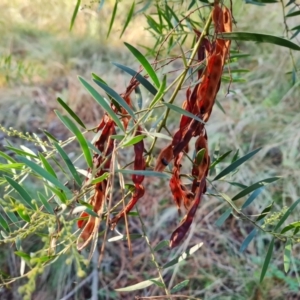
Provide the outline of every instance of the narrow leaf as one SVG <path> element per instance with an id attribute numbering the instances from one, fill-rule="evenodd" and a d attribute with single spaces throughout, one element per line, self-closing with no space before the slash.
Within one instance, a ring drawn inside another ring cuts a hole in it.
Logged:
<path id="1" fill-rule="evenodd" d="M 70 31 L 72 30 L 76 17 L 77 16 L 81 1 L 82 0 L 77 0 L 77 2 L 74 10 L 73 13 L 70 25 Z"/>
<path id="2" fill-rule="evenodd" d="M 176 285 L 171 289 L 171 294 L 177 293 L 177 292 L 181 290 L 189 284 L 189 280 L 185 280 Z"/>
<path id="3" fill-rule="evenodd" d="M 149 76 L 153 81 L 155 85 L 159 88 L 160 87 L 160 83 L 158 78 L 153 68 L 148 61 L 143 55 L 141 52 L 131 45 L 127 43 L 124 43 L 125 45 L 138 60 L 144 68 L 146 72 L 147 72 Z"/>
<path id="4" fill-rule="evenodd" d="M 122 144 L 122 147 L 127 147 L 135 144 L 139 142 L 145 138 L 147 136 L 145 135 L 138 135 L 136 136 L 135 136 L 129 139 Z"/>
<path id="5" fill-rule="evenodd" d="M 210 165 L 210 169 L 212 169 L 226 158 L 232 151 L 233 150 L 231 150 L 227 152 L 222 155 L 218 158 Z"/>
<path id="6" fill-rule="evenodd" d="M 9 226 L 5 219 L 0 212 L 0 224 L 2 228 L 3 228 L 5 232 L 9 232 L 10 231 Z"/>
<path id="7" fill-rule="evenodd" d="M 57 99 L 58 102 L 69 114 L 78 124 L 84 128 L 86 128 L 86 126 L 84 124 L 74 111 L 59 97 Z"/>
<path id="8" fill-rule="evenodd" d="M 111 117 L 122 131 L 125 131 L 123 125 L 117 116 L 111 108 L 110 106 L 98 92 L 89 84 L 86 80 L 79 76 L 80 77 L 78 77 L 83 86 L 86 88 L 91 95 L 101 106 Z"/>
<path id="9" fill-rule="evenodd" d="M 54 215 L 54 211 L 52 207 L 48 202 L 44 195 L 39 192 L 38 191 L 38 196 L 43 205 L 48 212 L 52 215 Z"/>
<path id="10" fill-rule="evenodd" d="M 273 202 L 267 207 L 266 207 L 256 219 L 256 223 L 257 222 L 260 220 L 264 219 L 266 216 L 271 210 L 273 206 Z"/>
<path id="11" fill-rule="evenodd" d="M 152 101 L 149 106 L 149 108 L 153 108 L 157 102 L 161 100 L 163 98 L 166 86 L 166 76 L 164 76 L 162 82 L 162 83 L 158 91 L 158 92 Z"/>
<path id="12" fill-rule="evenodd" d="M 43 178 L 52 183 L 52 184 L 66 192 L 70 192 L 68 188 L 63 184 L 59 180 L 44 169 L 35 163 L 31 161 L 24 157 L 20 157 L 19 155 L 18 159 L 20 160 L 35 172 Z"/>
<path id="13" fill-rule="evenodd" d="M 238 159 L 234 162 L 219 173 L 213 180 L 214 181 L 219 179 L 223 177 L 233 171 L 238 167 L 248 160 L 258 152 L 262 149 L 261 148 L 257 148 L 259 149 L 253 150 L 253 151 Z"/>
<path id="14" fill-rule="evenodd" d="M 235 201 L 241 198 L 255 190 L 256 190 L 268 184 L 268 183 L 272 183 L 272 182 L 276 181 L 282 177 L 271 177 L 257 182 L 250 186 L 246 188 L 232 198 L 233 201 Z"/>
<path id="15" fill-rule="evenodd" d="M 40 153 L 39 152 L 39 157 L 46 171 L 50 173 L 50 174 L 56 178 L 57 178 L 57 176 L 51 165 L 49 163 L 47 159 Z"/>
<path id="16" fill-rule="evenodd" d="M 286 39 L 271 35 L 258 33 L 244 32 L 232 32 L 230 33 L 222 33 L 218 35 L 218 38 L 228 40 L 226 39 L 232 40 L 251 41 L 269 43 L 289 48 L 295 50 L 300 51 L 300 46 Z M 290 15 L 292 14 L 288 15 L 286 16 L 292 16 Z M 300 15 L 300 10 L 299 13 Z"/>
<path id="17" fill-rule="evenodd" d="M 119 0 L 116 0 L 115 3 L 113 10 L 112 15 L 110 22 L 109 29 L 107 34 L 107 38 L 109 37 L 114 21 L 116 15 L 118 3 L 119 3 Z"/>
<path id="18" fill-rule="evenodd" d="M 93 81 L 98 85 L 108 94 L 121 106 L 125 109 L 132 118 L 135 119 L 135 115 L 131 108 L 130 107 L 122 97 L 116 92 L 107 85 L 103 83 L 100 81 L 94 79 Z"/>
<path id="19" fill-rule="evenodd" d="M 151 279 L 149 280 L 143 281 L 134 285 L 128 286 L 123 288 L 115 289 L 115 291 L 122 292 L 130 292 L 138 290 L 143 289 L 150 286 L 154 284 L 153 280 L 159 280 L 159 276 L 158 278 Z"/>
<path id="20" fill-rule="evenodd" d="M 64 161 L 66 163 L 67 167 L 72 175 L 74 179 L 78 185 L 79 186 L 83 185 L 79 175 L 74 166 L 72 162 L 69 158 L 65 151 L 60 147 L 58 143 L 54 143 L 54 145 L 60 155 Z"/>
<path id="21" fill-rule="evenodd" d="M 11 178 L 7 176 L 4 176 L 4 177 L 9 184 L 14 188 L 24 201 L 25 203 L 33 209 L 35 210 L 35 208 L 31 201 L 32 200 L 30 196 L 24 188 L 17 182 Z"/>
<path id="22" fill-rule="evenodd" d="M 30 223 L 31 220 L 30 217 L 26 211 L 22 209 L 18 209 L 16 210 L 21 219 L 23 219 L 25 222 Z"/>
<path id="23" fill-rule="evenodd" d="M 55 112 L 59 118 L 63 123 L 76 137 L 80 145 L 84 155 L 86 161 L 88 166 L 91 167 L 93 166 L 92 157 L 89 149 L 88 144 L 85 138 L 81 132 L 78 128 L 72 121 L 72 120 L 67 117 L 68 116 L 63 116 L 57 111 L 55 111 Z"/>
<path id="24" fill-rule="evenodd" d="M 249 197 L 245 202 L 242 207 L 242 209 L 243 209 L 249 206 L 260 194 L 265 188 L 266 187 L 261 187 L 259 188 L 252 192 L 252 193 Z"/>
<path id="25" fill-rule="evenodd" d="M 274 230 L 275 231 L 282 225 L 292 212 L 300 202 L 300 198 L 295 202 L 293 203 L 282 217 L 275 227 Z"/>
<path id="26" fill-rule="evenodd" d="M 96 178 L 91 181 L 91 184 L 96 184 L 103 181 L 104 180 L 108 178 L 110 174 L 106 172 L 107 173 L 105 173 L 102 175 Z"/>
<path id="27" fill-rule="evenodd" d="M 134 10 L 135 6 L 135 2 L 134 0 L 127 16 L 127 19 L 126 20 L 122 31 L 120 37 L 121 38 L 127 27 L 133 15 Z"/>
<path id="28" fill-rule="evenodd" d="M 205 124 L 205 122 L 195 115 L 177 106 L 170 103 L 162 103 L 170 109 L 173 110 L 182 115 L 184 115 L 196 120 L 201 123 Z"/>
<path id="29" fill-rule="evenodd" d="M 253 239 L 257 233 L 257 228 L 254 228 L 245 239 L 241 245 L 240 250 L 239 250 L 241 253 L 245 251 L 245 250 L 248 246 L 249 244 Z"/>
<path id="30" fill-rule="evenodd" d="M 221 227 L 231 214 L 232 212 L 232 208 L 228 208 L 217 220 L 216 223 L 215 221 L 216 226 Z"/>
<path id="31" fill-rule="evenodd" d="M 262 282 L 264 278 L 266 273 L 271 259 L 274 246 L 274 237 L 273 237 L 270 243 L 265 259 L 262 269 L 260 278 L 260 282 Z"/>
<path id="32" fill-rule="evenodd" d="M 121 64 L 115 63 L 111 63 L 116 66 L 122 70 L 126 72 L 137 79 L 151 94 L 156 95 L 157 91 L 157 89 L 145 78 L 139 73 L 132 69 L 128 67 Z"/>
<path id="33" fill-rule="evenodd" d="M 169 243 L 169 240 L 164 240 L 160 242 L 154 247 L 154 249 L 152 250 L 157 251 L 158 251 L 164 248 L 168 247 Z"/>
<path id="34" fill-rule="evenodd" d="M 119 173 L 132 175 L 132 174 L 148 176 L 160 178 L 169 178 L 169 175 L 167 174 L 153 171 L 141 170 L 118 169 L 117 168 L 116 172 L 120 172 Z"/>
<path id="35" fill-rule="evenodd" d="M 164 265 L 162 268 L 167 268 L 177 264 L 178 263 L 184 260 L 185 260 L 202 247 L 203 243 L 200 243 L 190 248 L 184 252 L 179 256 L 173 259 Z"/>
<path id="36" fill-rule="evenodd" d="M 300 10 L 296 11 L 295 11 L 286 15 L 285 17 L 288 18 L 289 17 L 293 17 L 299 15 L 300 15 Z"/>

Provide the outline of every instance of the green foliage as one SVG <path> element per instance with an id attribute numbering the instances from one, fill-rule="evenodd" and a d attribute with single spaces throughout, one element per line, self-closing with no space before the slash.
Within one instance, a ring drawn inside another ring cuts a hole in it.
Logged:
<path id="1" fill-rule="evenodd" d="M 92 77 L 95 87 L 79 75 L 79 80 L 83 87 L 96 101 L 99 106 L 116 124 L 116 133 L 110 136 L 116 146 L 116 150 L 111 155 L 114 167 L 107 168 L 101 176 L 96 175 L 101 166 L 95 166 L 95 157 L 101 155 L 89 139 L 95 128 L 90 129 L 60 96 L 56 99 L 68 117 L 57 110 L 56 115 L 61 122 L 72 134 L 71 138 L 61 141 L 49 132 L 44 131 L 47 142 L 43 141 L 35 135 L 24 134 L 13 129 L 0 128 L 7 135 L 37 144 L 40 152 L 34 152 L 23 146 L 19 148 L 9 144 L 5 147 L 15 154 L 13 158 L 1 151 L 0 183 L 6 193 L 0 201 L 2 209 L 0 213 L 1 238 L 0 244 L 15 244 L 17 251 L 13 252 L 21 261 L 20 278 L 27 278 L 29 283 L 18 289 L 25 299 L 29 299 L 34 291 L 36 279 L 47 267 L 68 256 L 68 264 L 75 266 L 78 278 L 84 276 L 87 262 L 78 252 L 75 245 L 78 234 L 75 222 L 86 221 L 87 216 L 77 214 L 84 212 L 96 219 L 108 222 L 109 215 L 122 206 L 126 196 L 134 194 L 134 188 L 127 185 L 127 175 L 135 175 L 158 178 L 165 180 L 171 178 L 169 170 L 162 172 L 155 172 L 153 167 L 154 149 L 158 142 L 173 139 L 167 122 L 173 112 L 177 120 L 180 114 L 204 124 L 202 119 L 173 103 L 184 85 L 194 86 L 198 83 L 194 78 L 199 66 L 193 68 L 194 59 L 205 36 L 213 36 L 209 14 L 210 7 L 204 7 L 204 13 L 196 1 L 189 1 L 188 10 L 195 9 L 186 15 L 183 10 L 166 2 L 156 3 L 149 1 L 145 4 L 140 1 L 131 1 L 120 35 L 124 35 L 130 24 L 137 15 L 143 13 L 148 25 L 147 31 L 153 36 L 154 46 L 146 52 L 126 42 L 125 45 L 140 66 L 139 71 L 118 63 L 112 63 L 128 74 L 142 86 L 135 89 L 138 105 L 137 109 L 133 108 L 124 98 L 98 75 L 93 73 Z M 290 270 L 293 257 L 292 247 L 299 239 L 300 221 L 292 222 L 281 228 L 292 214 L 299 203 L 300 199 L 279 211 L 275 211 L 273 201 L 256 216 L 249 216 L 245 211 L 266 189 L 266 185 L 276 182 L 280 177 L 276 176 L 253 180 L 253 184 L 231 180 L 262 149 L 249 147 L 243 156 L 235 148 L 217 153 L 209 172 L 217 174 L 213 179 L 208 176 L 208 187 L 207 194 L 225 203 L 226 208 L 214 225 L 221 227 L 230 216 L 238 218 L 254 227 L 241 244 L 239 252 L 244 252 L 259 232 L 270 235 L 271 239 L 261 268 L 260 283 L 264 279 L 271 264 L 276 240 L 285 241 L 283 265 L 286 273 Z M 105 231 L 103 240 L 113 243 L 127 240 L 130 246 L 131 240 L 140 239 L 147 243 L 158 276 L 116 289 L 117 292 L 131 292 L 147 288 L 154 285 L 165 293 L 167 298 L 183 290 L 192 283 L 189 278 L 170 286 L 164 276 L 164 269 L 183 266 L 203 246 L 202 242 L 180 251 L 165 263 L 158 263 L 158 251 L 166 248 L 169 243 L 162 239 L 152 248 L 148 232 L 144 225 L 141 213 L 128 214 L 127 218 L 139 217 L 141 225 L 141 233 L 119 235 L 108 240 Z M 290 49 L 294 71 L 296 69 L 291 50 L 299 51 L 300 47 L 289 39 L 260 33 L 240 32 L 222 34 L 218 37 L 226 40 L 268 43 Z M 94 194 L 93 186 L 107 180 L 114 182 L 116 177 L 120 186 L 108 191 L 107 199 L 113 199 L 114 189 L 119 189 L 121 201 L 113 206 L 106 203 L 99 216 L 89 201 Z M 138 144 L 143 141 L 148 148 L 141 154 L 147 158 L 145 170 L 130 169 L 131 161 L 125 163 L 118 159 L 118 153 Z M 222 79 L 242 84 L 244 80 L 241 76 L 249 71 L 236 65 L 248 55 L 232 51 L 226 64 L 232 69 Z M 176 45 L 183 70 L 174 80 L 168 72 L 161 71 L 173 58 L 166 57 L 175 50 Z M 107 34 L 107 38 L 112 36 L 121 1 L 116 0 L 111 13 Z M 237 186 L 240 190 L 233 197 L 220 191 L 214 182 Z M 188 38 L 194 27 L 203 29 L 201 36 L 190 48 Z M 27 251 L 25 245 L 33 237 L 41 242 L 42 247 L 32 252 Z M 70 24 L 70 31 L 73 27 L 80 8 L 81 1 L 77 1 Z M 201 150 L 194 154 L 195 162 L 199 165 L 203 160 L 206 151 Z M 80 146 L 82 152 L 75 159 L 70 150 L 77 142 Z M 38 191 L 32 192 L 28 186 L 30 180 L 42 188 Z M 263 5 L 278 1 L 245 1 L 250 4 Z M 285 14 L 285 18 L 291 18 L 299 15 L 299 9 Z M 90 256 L 95 252 L 97 237 L 102 234 L 97 230 Z M 180 175 L 193 182 L 193 174 L 186 173 Z M 132 117 L 131 121 L 125 126 L 122 119 Z M 4 285 L 17 278 L 1 280 Z M 106 93 L 108 99 L 102 96 L 96 87 Z M 287 5 L 295 5 L 294 10 L 299 8 L 292 0 Z M 186 159 L 193 162 L 188 153 L 184 153 Z M 139 126 L 143 126 L 143 131 L 137 134 Z M 249 197 L 243 203 L 239 203 L 245 196 Z M 221 110 L 226 113 L 221 104 L 217 101 Z M 299 26 L 290 29 L 299 31 Z M 105 1 L 101 1 L 101 7 L 105 5 Z M 185 1 L 178 1 L 182 6 Z M 166 62 L 159 63 L 159 58 Z M 167 134 L 161 133 L 164 128 Z"/>

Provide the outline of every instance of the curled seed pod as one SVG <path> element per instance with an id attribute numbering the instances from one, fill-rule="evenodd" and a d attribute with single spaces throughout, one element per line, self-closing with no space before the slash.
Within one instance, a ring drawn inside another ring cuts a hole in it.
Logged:
<path id="1" fill-rule="evenodd" d="M 131 199 L 127 205 L 123 208 L 121 212 L 120 212 L 112 219 L 110 221 L 111 226 L 113 227 L 117 224 L 120 219 L 124 217 L 124 215 L 131 211 L 134 206 L 141 197 L 143 197 L 145 191 L 143 186 L 141 185 L 136 184 L 135 187 L 135 191 Z"/>
<path id="2" fill-rule="evenodd" d="M 90 217 L 88 221 L 81 232 L 77 240 L 77 248 L 79 251 L 86 247 L 91 240 L 93 236 L 94 230 L 95 230 L 96 218 L 90 216 Z"/>
<path id="3" fill-rule="evenodd" d="M 180 224 L 177 228 L 172 234 L 170 240 L 170 245 L 169 243 L 170 248 L 174 248 L 174 247 L 178 246 L 185 236 L 189 229 L 191 224 L 192 223 L 196 212 L 201 200 L 202 194 L 203 189 L 205 184 L 205 180 L 204 178 L 201 182 L 200 187 L 198 191 L 194 201 L 188 212 L 182 220 Z"/>
<path id="4" fill-rule="evenodd" d="M 161 151 L 157 158 L 156 165 L 154 169 L 155 171 L 162 172 L 168 164 L 172 161 L 173 157 L 173 155 L 172 144 L 169 145 L 163 149 Z"/>

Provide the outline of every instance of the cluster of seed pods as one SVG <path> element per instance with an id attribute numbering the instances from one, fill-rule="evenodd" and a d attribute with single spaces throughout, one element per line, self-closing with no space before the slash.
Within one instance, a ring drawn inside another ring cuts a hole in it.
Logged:
<path id="1" fill-rule="evenodd" d="M 158 157 L 155 169 L 157 171 L 163 171 L 166 166 L 174 159 L 174 164 L 172 172 L 172 176 L 169 183 L 174 200 L 179 211 L 182 203 L 187 210 L 186 214 L 178 227 L 173 233 L 170 240 L 170 247 L 175 247 L 181 242 L 189 229 L 201 200 L 202 196 L 206 191 L 206 178 L 210 164 L 210 158 L 208 153 L 207 136 L 204 124 L 210 117 L 217 93 L 219 89 L 224 65 L 230 46 L 230 42 L 217 38 L 215 42 L 211 43 L 205 38 L 198 52 L 198 58 L 201 62 L 206 55 L 206 67 L 203 72 L 199 72 L 200 83 L 196 84 L 192 92 L 189 88 L 186 93 L 186 99 L 181 107 L 204 121 L 200 122 L 182 114 L 178 130 L 175 134 L 171 143 L 161 151 Z M 193 164 L 192 171 L 193 181 L 190 190 L 181 182 L 180 175 L 181 160 L 185 152 L 188 152 L 189 144 L 192 137 L 196 137 L 195 148 L 196 155 Z M 221 8 L 217 3 L 214 7 L 212 16 L 216 34 L 224 32 L 231 32 L 232 27 L 230 11 L 226 8 Z"/>
<path id="2" fill-rule="evenodd" d="M 94 177 L 97 178 L 101 176 L 106 172 L 110 170 L 112 159 L 112 155 L 115 146 L 114 141 L 111 136 L 116 134 L 115 123 L 108 114 L 105 114 L 96 130 L 100 135 L 94 144 L 100 153 L 95 153 L 93 157 L 93 165 L 95 170 L 97 171 Z M 88 245 L 96 234 L 99 228 L 99 219 L 83 211 L 77 224 L 82 230 L 77 240 L 77 249 L 81 250 Z M 92 206 L 95 213 L 100 216 L 103 210 L 104 205 L 108 195 L 109 183 L 110 183 L 106 178 L 102 181 L 95 184 L 94 193 L 89 202 Z M 132 180 L 135 186 L 135 191 L 127 206 L 109 222 L 114 226 L 124 215 L 130 211 L 138 200 L 140 198 L 144 195 L 144 188 L 142 184 L 144 176 L 132 174 Z M 134 145 L 135 158 L 134 163 L 134 170 L 145 170 L 145 160 L 143 156 L 144 148 L 144 143 L 143 140 Z M 126 91 L 122 96 L 129 106 L 131 106 L 130 95 L 139 83 L 133 77 Z M 125 116 L 121 119 L 126 130 L 129 121 L 129 117 Z M 124 108 L 120 108 L 123 115 L 127 115 L 127 111 Z M 141 129 L 139 126 L 135 135 L 141 135 Z M 111 104 L 112 108 L 116 113 L 118 109 L 115 105 Z M 91 172 L 90 168 L 88 171 Z"/>
<path id="3" fill-rule="evenodd" d="M 172 235 L 170 241 L 170 247 L 175 247 L 181 242 L 189 229 L 201 200 L 202 196 L 206 191 L 206 178 L 210 164 L 210 158 L 208 153 L 207 136 L 204 124 L 208 121 L 219 89 L 224 65 L 230 46 L 230 41 L 217 38 L 212 44 L 206 37 L 198 51 L 198 61 L 206 61 L 206 68 L 198 72 L 199 82 L 192 91 L 188 88 L 186 94 L 186 99 L 181 107 L 200 118 L 203 123 L 185 115 L 181 116 L 179 128 L 174 135 L 171 143 L 160 152 L 156 162 L 155 171 L 162 172 L 169 163 L 174 160 L 171 178 L 169 184 L 172 195 L 180 212 L 182 203 L 187 212 L 179 225 Z M 101 133 L 94 146 L 103 154 L 94 153 L 93 164 L 97 171 L 96 178 L 102 175 L 110 169 L 111 161 L 111 155 L 114 150 L 114 141 L 110 136 L 115 134 L 115 123 L 106 113 L 97 129 Z M 79 251 L 87 246 L 99 228 L 98 219 L 83 212 L 77 226 L 82 229 L 77 241 L 77 247 Z M 181 182 L 180 173 L 182 156 L 188 152 L 190 140 L 196 136 L 195 149 L 196 155 L 193 162 L 192 171 L 193 181 L 190 189 Z M 135 189 L 131 199 L 125 207 L 109 221 L 112 227 L 129 212 L 144 194 L 144 188 L 142 184 L 144 179 L 143 175 L 132 174 L 132 179 Z M 230 11 L 215 4 L 213 9 L 212 16 L 216 35 L 225 32 L 231 32 L 232 26 L 232 19 Z M 107 192 L 110 184 L 107 179 L 95 185 L 95 191 L 89 202 L 94 207 L 94 212 L 100 215 L 107 197 Z M 144 155 L 144 143 L 143 139 L 134 145 L 134 170 L 144 170 L 146 166 Z M 139 83 L 134 77 L 130 83 L 125 93 L 120 96 L 131 106 L 130 95 Z M 129 117 L 121 117 L 125 130 L 129 121 Z M 139 125 L 135 135 L 139 135 L 143 132 Z M 127 111 L 122 107 L 120 113 L 126 115 Z M 112 109 L 117 113 L 117 108 L 112 104 Z M 195 30 L 199 37 L 199 32 Z"/>

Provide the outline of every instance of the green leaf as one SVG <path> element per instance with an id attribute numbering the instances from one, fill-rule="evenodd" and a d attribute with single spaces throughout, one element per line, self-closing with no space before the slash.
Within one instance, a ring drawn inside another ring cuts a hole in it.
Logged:
<path id="1" fill-rule="evenodd" d="M 258 152 L 262 149 L 261 148 L 257 148 L 259 149 L 253 150 L 253 151 L 238 159 L 223 170 L 212 180 L 214 181 L 224 177 L 226 175 L 232 172 L 233 171 L 242 164 L 248 160 Z"/>
<path id="2" fill-rule="evenodd" d="M 145 138 L 147 136 L 144 134 L 140 135 L 138 135 L 128 139 L 129 140 L 124 141 L 124 144 L 123 142 L 122 147 L 127 147 L 135 144 L 139 142 Z"/>
<path id="3" fill-rule="evenodd" d="M 48 172 L 44 169 L 35 163 L 31 161 L 24 157 L 18 156 L 19 161 L 20 160 L 35 172 L 43 178 L 50 182 L 57 187 L 58 187 L 64 191 L 67 192 L 71 193 L 69 189 L 55 177 Z"/>
<path id="4" fill-rule="evenodd" d="M 295 50 L 300 51 L 300 46 L 294 43 L 289 40 L 275 36 L 271 35 L 258 33 L 244 32 L 232 32 L 230 33 L 222 33 L 218 35 L 218 38 L 228 40 L 226 39 L 232 40 L 251 41 L 269 43 L 289 48 Z"/>
<path id="5" fill-rule="evenodd" d="M 85 138 L 81 132 L 78 128 L 73 122 L 71 122 L 73 121 L 66 116 L 62 116 L 58 111 L 55 111 L 56 114 L 63 123 L 76 137 L 80 145 L 84 155 L 86 161 L 88 166 L 89 166 L 91 169 L 93 165 L 92 158 L 88 145 L 88 144 Z"/>
<path id="6" fill-rule="evenodd" d="M 18 209 L 16 210 L 18 214 L 25 222 L 30 223 L 31 220 L 30 217 L 27 212 L 23 209 Z"/>
<path id="7" fill-rule="evenodd" d="M 138 60 L 144 68 L 148 74 L 151 79 L 152 79 L 154 83 L 158 88 L 160 87 L 160 83 L 158 78 L 153 68 L 146 58 L 145 58 L 141 52 L 131 45 L 127 43 L 124 43 L 125 45 Z"/>
<path id="8" fill-rule="evenodd" d="M 41 161 L 46 171 L 56 178 L 57 178 L 57 176 L 51 165 L 49 163 L 47 159 L 40 153 L 38 154 Z"/>
<path id="9" fill-rule="evenodd" d="M 28 156 L 33 158 L 37 158 L 37 156 L 31 153 L 15 148 L 10 146 L 6 146 L 7 149 L 11 150 L 17 154 L 18 155 L 24 156 Z"/>
<path id="10" fill-rule="evenodd" d="M 275 231 L 282 225 L 292 212 L 300 202 L 300 198 L 295 202 L 293 203 L 282 217 L 275 227 L 274 230 Z"/>
<path id="11" fill-rule="evenodd" d="M 54 215 L 54 211 L 52 207 L 48 202 L 44 195 L 39 192 L 38 191 L 38 196 L 43 205 L 48 212 L 52 215 Z"/>
<path id="12" fill-rule="evenodd" d="M 167 263 L 161 268 L 165 268 L 164 269 L 172 266 L 175 265 L 180 262 L 187 259 L 188 258 L 194 253 L 202 247 L 203 243 L 202 242 L 188 249 L 179 256 L 178 256 Z"/>
<path id="13" fill-rule="evenodd" d="M 20 251 L 15 251 L 14 253 L 18 256 L 22 258 L 26 261 L 30 261 L 31 258 L 30 255 L 24 252 Z"/>
<path id="14" fill-rule="evenodd" d="M 116 0 L 115 3 L 113 10 L 112 15 L 110 22 L 109 29 L 107 34 L 107 38 L 109 37 L 114 21 L 116 15 L 118 3 L 119 3 L 119 0 Z"/>
<path id="15" fill-rule="evenodd" d="M 25 166 L 24 165 L 23 163 L 11 163 L 9 164 L 0 164 L 0 169 L 1 171 L 12 170 L 21 169 Z"/>
<path id="16" fill-rule="evenodd" d="M 125 109 L 132 118 L 135 119 L 135 114 L 125 100 L 116 92 L 107 85 L 100 81 L 93 79 L 94 82 L 98 85 L 108 94 L 121 106 Z"/>
<path id="17" fill-rule="evenodd" d="M 73 13 L 70 25 L 70 31 L 72 30 L 76 17 L 77 16 L 81 1 L 82 0 L 77 0 L 77 3 L 73 12 Z"/>
<path id="18" fill-rule="evenodd" d="M 96 184 L 103 181 L 103 180 L 107 179 L 110 175 L 110 174 L 106 172 L 107 173 L 105 173 L 102 175 L 96 178 L 91 181 L 91 184 Z"/>
<path id="19" fill-rule="evenodd" d="M 206 123 L 201 119 L 195 115 L 177 106 L 170 103 L 162 103 L 170 109 L 173 110 L 182 115 L 184 115 L 196 120 L 204 124 Z"/>
<path id="20" fill-rule="evenodd" d="M 281 230 L 281 234 L 282 234 L 290 230 L 295 228 L 299 228 L 300 226 L 300 221 L 296 221 L 298 222 L 294 222 L 286 226 Z"/>
<path id="21" fill-rule="evenodd" d="M 158 92 L 154 98 L 151 102 L 149 106 L 150 109 L 153 108 L 158 101 L 162 100 L 163 97 L 165 92 L 166 84 L 166 74 L 163 78 L 162 83 L 158 91 Z"/>
<path id="22" fill-rule="evenodd" d="M 300 15 L 300 10 L 296 11 L 295 11 L 286 15 L 285 17 L 288 18 L 289 17 L 293 17 L 299 15 Z"/>
<path id="23" fill-rule="evenodd" d="M 241 253 L 245 251 L 244 250 L 248 247 L 249 244 L 253 239 L 257 233 L 258 232 L 257 228 L 254 228 L 245 239 L 241 245 L 240 250 L 239 250 Z"/>
<path id="24" fill-rule="evenodd" d="M 177 293 L 177 292 L 181 290 L 189 284 L 189 280 L 185 280 L 181 282 L 173 287 L 170 292 L 171 292 L 171 294 Z"/>
<path id="25" fill-rule="evenodd" d="M 132 175 L 133 174 L 147 176 L 155 177 L 160 178 L 167 178 L 171 177 L 167 174 L 153 171 L 141 170 L 137 170 L 121 169 L 117 169 L 116 172 L 120 172 L 119 173 Z"/>
<path id="26" fill-rule="evenodd" d="M 5 219 L 0 212 L 0 224 L 2 228 L 3 228 L 5 232 L 9 232 L 10 231 L 9 226 Z"/>
<path id="27" fill-rule="evenodd" d="M 84 128 L 86 128 L 86 126 L 84 124 L 74 111 L 59 97 L 57 99 L 58 102 L 69 114 L 78 124 Z"/>
<path id="28" fill-rule="evenodd" d="M 221 104 L 218 100 L 215 100 L 215 102 L 218 108 L 225 114 L 226 114 L 226 112 Z"/>
<path id="29" fill-rule="evenodd" d="M 273 206 L 273 202 L 268 206 L 266 207 L 256 219 L 256 223 L 257 222 L 262 219 L 266 217 L 266 216 L 271 210 Z"/>
<path id="30" fill-rule="evenodd" d="M 165 287 L 164 283 L 161 282 L 161 281 L 153 279 L 150 279 L 155 285 L 161 288 L 164 288 Z"/>
<path id="31" fill-rule="evenodd" d="M 232 212 L 232 208 L 228 208 L 217 220 L 216 223 L 215 221 L 216 226 L 221 227 L 227 219 L 231 214 Z"/>
<path id="32" fill-rule="evenodd" d="M 241 198 L 255 190 L 256 190 L 268 184 L 276 181 L 282 177 L 271 177 L 257 182 L 246 188 L 232 198 L 233 201 L 235 201 Z"/>
<path id="33" fill-rule="evenodd" d="M 159 277 L 148 280 L 144 281 L 143 281 L 139 283 L 129 286 L 123 288 L 115 289 L 115 291 L 120 292 L 130 292 L 138 290 L 143 289 L 150 286 L 154 284 L 153 280 L 159 280 Z"/>
<path id="34" fill-rule="evenodd" d="M 45 130 L 43 130 L 44 134 L 50 139 L 48 140 L 51 140 L 58 143 L 59 141 L 51 134 L 47 131 Z"/>
<path id="35" fill-rule="evenodd" d="M 35 208 L 31 201 L 32 200 L 30 196 L 24 188 L 17 182 L 11 178 L 7 176 L 4 175 L 4 177 L 9 184 L 14 188 L 24 201 L 24 203 L 28 205 L 30 207 L 35 210 Z"/>
<path id="36" fill-rule="evenodd" d="M 289 271 L 290 267 L 291 260 L 292 248 L 292 243 L 291 239 L 288 239 L 285 245 L 284 254 L 284 260 L 283 258 L 284 264 L 284 269 L 286 273 Z"/>
<path id="37" fill-rule="evenodd" d="M 168 247 L 169 243 L 169 240 L 164 240 L 160 242 L 154 247 L 154 249 L 152 250 L 157 251 L 158 251 L 164 248 Z"/>
<path id="38" fill-rule="evenodd" d="M 123 135 L 111 135 L 110 137 L 111 139 L 115 139 L 119 141 L 122 141 L 123 140 L 125 136 Z"/>
<path id="39" fill-rule="evenodd" d="M 80 77 L 78 77 L 83 86 L 86 88 L 91 95 L 101 106 L 110 116 L 122 131 L 125 131 L 123 125 L 117 116 L 111 108 L 110 106 L 100 94 L 89 84 L 86 80 L 79 76 Z"/>
<path id="40" fill-rule="evenodd" d="M 242 207 L 242 209 L 243 209 L 249 206 L 260 194 L 265 188 L 266 187 L 263 187 L 259 188 L 252 192 L 252 193 L 245 202 Z"/>
<path id="41" fill-rule="evenodd" d="M 72 162 L 69 158 L 65 151 L 60 147 L 58 143 L 54 143 L 54 145 L 60 155 L 64 161 L 66 163 L 67 167 L 72 175 L 74 179 L 78 185 L 79 186 L 83 185 L 79 175 L 74 166 Z"/>
<path id="42" fill-rule="evenodd" d="M 300 25 L 294 27 L 290 30 L 300 30 Z"/>
<path id="43" fill-rule="evenodd" d="M 232 151 L 233 150 L 231 150 L 227 152 L 222 155 L 217 159 L 210 165 L 210 169 L 212 169 L 218 164 L 224 160 Z"/>
<path id="44" fill-rule="evenodd" d="M 122 31 L 120 37 L 121 38 L 127 27 L 133 15 L 134 10 L 135 6 L 135 2 L 134 0 L 127 16 L 127 18 Z"/>
<path id="45" fill-rule="evenodd" d="M 16 163 L 16 161 L 11 157 L 5 153 L 1 151 L 0 152 L 0 156 L 7 160 L 7 161 L 12 163 Z"/>
<path id="46" fill-rule="evenodd" d="M 265 259 L 262 269 L 260 279 L 260 283 L 262 282 L 264 278 L 266 273 L 271 259 L 274 246 L 274 237 L 273 237 L 270 243 Z"/>
<path id="47" fill-rule="evenodd" d="M 126 72 L 138 80 L 149 92 L 155 96 L 157 92 L 157 89 L 145 78 L 139 73 L 132 69 L 128 67 L 121 64 L 115 63 L 111 63 L 116 66 L 122 70 Z"/>

